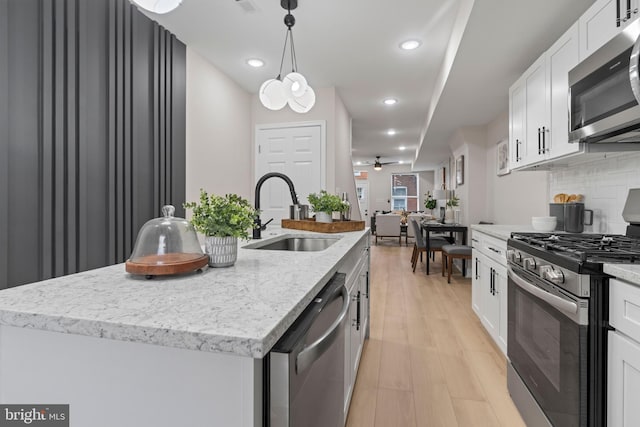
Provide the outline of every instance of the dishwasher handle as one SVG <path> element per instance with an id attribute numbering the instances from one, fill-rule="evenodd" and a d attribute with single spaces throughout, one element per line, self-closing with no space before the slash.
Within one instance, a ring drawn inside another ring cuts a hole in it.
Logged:
<path id="1" fill-rule="evenodd" d="M 334 300 L 340 297 L 343 299 L 343 306 L 341 311 L 338 316 L 326 332 L 315 341 L 301 351 L 296 358 L 296 373 L 302 372 L 310 366 L 328 350 L 335 341 L 339 335 L 340 331 L 349 309 L 350 301 L 347 288 L 343 285 L 340 289 L 340 292 L 335 294 Z"/>

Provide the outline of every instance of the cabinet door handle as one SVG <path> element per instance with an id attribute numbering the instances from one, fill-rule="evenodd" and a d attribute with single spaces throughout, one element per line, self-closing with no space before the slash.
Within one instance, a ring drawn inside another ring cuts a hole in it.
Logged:
<path id="1" fill-rule="evenodd" d="M 541 154 L 541 149 L 542 151 L 541 144 L 541 130 L 542 129 L 538 128 L 538 154 Z"/>
<path id="2" fill-rule="evenodd" d="M 518 162 L 522 159 L 521 158 L 519 155 L 519 146 L 521 142 L 517 139 L 516 140 L 516 162 Z"/>
<path id="3" fill-rule="evenodd" d="M 356 330 L 358 331 L 360 330 L 361 316 L 361 293 L 362 292 L 358 291 L 356 299 L 357 303 L 356 312 Z"/>
<path id="4" fill-rule="evenodd" d="M 630 19 L 631 17 L 631 0 L 627 0 L 627 12 L 626 10 L 627 19 Z"/>
<path id="5" fill-rule="evenodd" d="M 366 273 L 366 291 L 365 298 L 368 299 L 369 299 L 370 293 L 369 273 L 369 271 L 368 270 Z"/>
<path id="6" fill-rule="evenodd" d="M 547 152 L 548 150 L 546 146 L 546 135 L 547 129 L 543 125 L 542 130 L 542 152 L 543 154 Z"/>
<path id="7" fill-rule="evenodd" d="M 620 27 L 621 23 L 620 16 L 620 2 L 618 1 L 616 1 L 616 26 L 619 27 Z"/>
<path id="8" fill-rule="evenodd" d="M 493 294 L 493 268 L 490 268 L 490 294 L 494 295 Z"/>
<path id="9" fill-rule="evenodd" d="M 476 256 L 475 261 L 475 279 L 477 280 L 479 278 L 478 271 L 478 259 Z"/>

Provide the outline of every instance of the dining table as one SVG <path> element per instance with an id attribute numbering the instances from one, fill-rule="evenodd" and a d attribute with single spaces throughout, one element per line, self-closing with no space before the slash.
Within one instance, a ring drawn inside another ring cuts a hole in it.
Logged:
<path id="1" fill-rule="evenodd" d="M 448 239 L 451 244 L 456 242 L 454 235 L 454 233 L 461 233 L 461 241 L 462 245 L 466 245 L 468 229 L 467 226 L 460 224 L 445 224 L 438 222 L 426 221 L 421 223 L 421 228 L 424 234 L 427 254 L 426 259 L 426 274 L 429 275 L 430 263 L 430 237 L 431 233 L 449 233 Z M 462 261 L 462 273 L 464 277 L 466 274 L 466 264 L 464 258 Z"/>

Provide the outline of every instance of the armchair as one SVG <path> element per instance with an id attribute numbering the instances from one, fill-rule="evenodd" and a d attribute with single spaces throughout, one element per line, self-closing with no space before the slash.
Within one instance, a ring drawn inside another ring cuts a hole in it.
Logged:
<path id="1" fill-rule="evenodd" d="M 400 245 L 401 243 L 401 222 L 400 215 L 396 214 L 386 214 L 384 215 L 376 215 L 376 245 L 377 243 L 378 237 L 397 237 Z"/>

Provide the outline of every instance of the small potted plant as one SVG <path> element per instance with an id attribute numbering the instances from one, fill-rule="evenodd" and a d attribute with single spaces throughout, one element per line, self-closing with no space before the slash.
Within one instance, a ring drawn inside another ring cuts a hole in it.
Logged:
<path id="1" fill-rule="evenodd" d="M 424 202 L 425 208 L 430 211 L 432 216 L 433 216 L 433 211 L 437 206 L 437 201 L 435 200 L 430 192 L 426 192 L 426 198 Z"/>
<path id="2" fill-rule="evenodd" d="M 459 205 L 459 199 L 456 195 L 452 195 L 450 199 L 447 200 L 446 205 L 447 206 L 445 216 L 445 222 L 447 223 L 451 223 L 455 222 L 454 217 L 455 219 L 454 209 L 452 208 L 460 206 Z"/>
<path id="3" fill-rule="evenodd" d="M 316 221 L 328 223 L 332 222 L 332 212 L 343 212 L 349 207 L 336 195 L 330 194 L 325 190 L 321 190 L 319 194 L 314 193 L 308 194 L 308 200 L 313 210 L 316 214 Z"/>
<path id="4" fill-rule="evenodd" d="M 193 209 L 193 215 L 190 221 L 198 232 L 202 233 L 205 237 L 205 251 L 209 257 L 209 266 L 214 267 L 227 267 L 233 265 L 237 258 L 237 245 L 238 237 L 248 241 L 249 237 L 248 229 L 253 228 L 255 219 L 258 213 L 247 200 L 235 194 L 228 194 L 224 196 L 212 195 L 201 189 L 199 202 L 190 202 L 183 205 L 187 209 Z"/>

